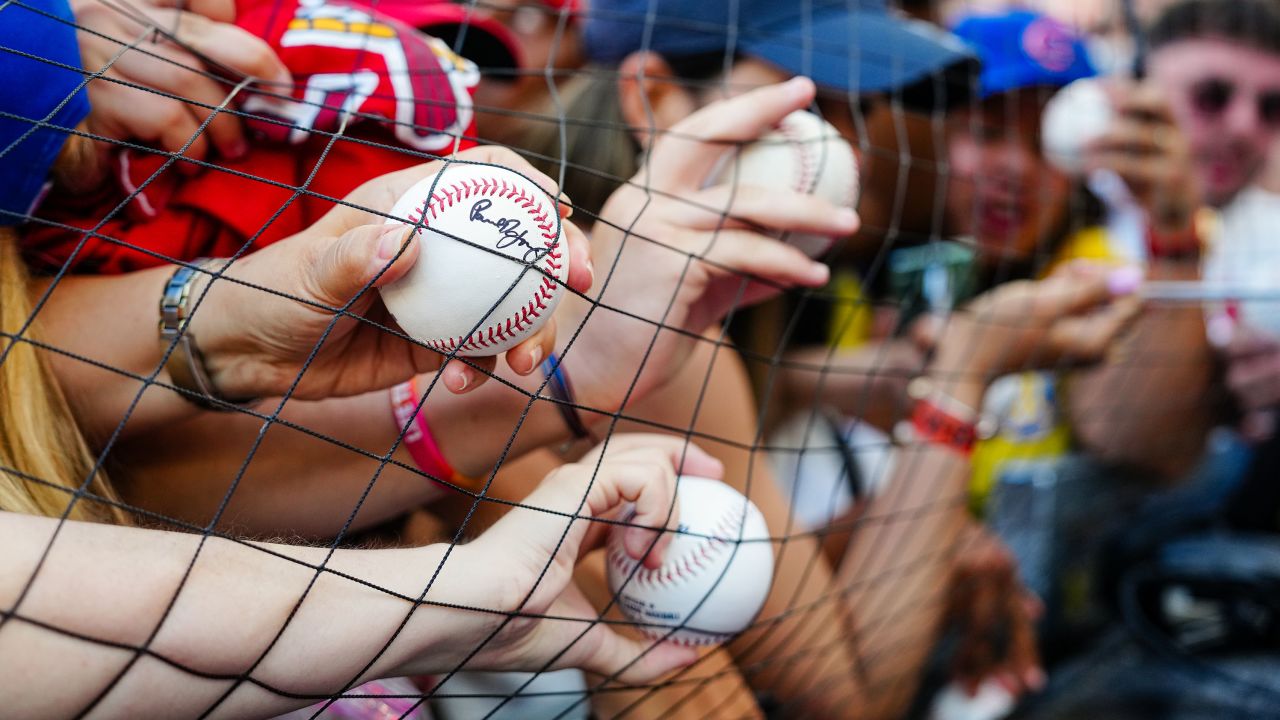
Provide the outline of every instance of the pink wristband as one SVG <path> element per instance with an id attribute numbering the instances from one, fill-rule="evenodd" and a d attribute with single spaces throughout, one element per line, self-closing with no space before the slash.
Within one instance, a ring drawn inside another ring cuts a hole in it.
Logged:
<path id="1" fill-rule="evenodd" d="M 393 416 L 398 428 L 405 429 L 402 443 L 420 470 L 438 481 L 456 482 L 458 478 L 454 470 L 443 456 L 429 428 L 423 413 L 417 411 L 419 397 L 415 379 L 391 388 L 390 393 Z"/>

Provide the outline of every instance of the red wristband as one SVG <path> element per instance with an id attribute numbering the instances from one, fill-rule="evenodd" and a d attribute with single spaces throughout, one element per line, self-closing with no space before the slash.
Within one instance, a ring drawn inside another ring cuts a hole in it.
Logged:
<path id="1" fill-rule="evenodd" d="M 393 416 L 398 428 L 403 430 L 402 443 L 420 470 L 434 480 L 456 483 L 458 479 L 456 472 L 443 456 L 427 424 L 424 413 L 417 411 L 420 396 L 417 390 L 416 378 L 391 388 L 390 393 Z"/>
<path id="2" fill-rule="evenodd" d="M 981 414 L 947 396 L 935 391 L 927 379 L 917 378 L 908 386 L 908 393 L 915 401 L 911 417 L 911 425 L 916 441 L 947 446 L 966 455 L 970 454 L 979 440 L 994 436 L 994 422 L 990 417 Z"/>

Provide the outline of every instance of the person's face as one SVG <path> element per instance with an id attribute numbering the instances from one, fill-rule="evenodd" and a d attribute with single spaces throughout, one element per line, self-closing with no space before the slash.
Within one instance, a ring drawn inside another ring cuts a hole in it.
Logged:
<path id="1" fill-rule="evenodd" d="M 1189 140 L 1199 181 L 1210 204 L 1222 206 L 1254 179 L 1263 165 L 1272 146 L 1280 136 L 1280 55 L 1237 45 L 1227 40 L 1205 38 L 1179 41 L 1160 48 L 1150 56 L 1150 78 L 1167 93 L 1174 116 Z"/>
<path id="2" fill-rule="evenodd" d="M 946 203 L 951 228 L 975 238 L 984 264 L 997 264 L 1003 259 L 1027 262 L 1063 221 L 1070 194 L 1070 179 L 1047 163 L 1040 152 L 1039 128 L 1047 91 L 1033 89 L 997 95 L 949 117 L 947 156 L 950 173 Z"/>

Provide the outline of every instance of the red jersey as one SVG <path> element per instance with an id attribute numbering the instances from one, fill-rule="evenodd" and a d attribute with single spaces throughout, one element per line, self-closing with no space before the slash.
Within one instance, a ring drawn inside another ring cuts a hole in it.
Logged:
<path id="1" fill-rule="evenodd" d="M 35 215 L 60 225 L 28 222 L 23 241 L 25 257 L 37 272 L 55 271 L 68 263 L 72 272 L 119 273 L 202 256 L 220 257 L 274 242 L 306 228 L 364 181 L 474 145 L 474 115 L 470 93 L 479 79 L 478 69 L 443 43 L 393 18 L 358 5 L 314 0 L 239 0 L 237 24 L 268 41 L 294 76 L 292 96 L 279 98 L 247 87 L 241 105 L 252 149 L 240 160 L 215 159 L 216 165 L 193 176 L 182 175 L 171 165 L 162 171 L 167 155 L 126 149 L 114 153 L 111 183 L 91 194 L 52 193 Z M 83 232 L 97 227 L 98 238 Z"/>

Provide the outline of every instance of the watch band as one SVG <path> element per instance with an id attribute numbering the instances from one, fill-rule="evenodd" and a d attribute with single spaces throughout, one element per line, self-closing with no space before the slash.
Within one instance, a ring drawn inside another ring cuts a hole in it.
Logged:
<path id="1" fill-rule="evenodd" d="M 173 384 L 187 400 L 203 408 L 218 411 L 228 411 L 254 404 L 259 398 L 223 398 L 210 378 L 195 338 L 187 329 L 189 314 L 188 306 L 196 283 L 204 269 L 216 262 L 204 257 L 191 264 L 178 267 L 166 283 L 159 306 L 160 316 L 159 326 L 161 343 L 166 349 L 173 343 L 173 348 L 165 365 Z"/>

